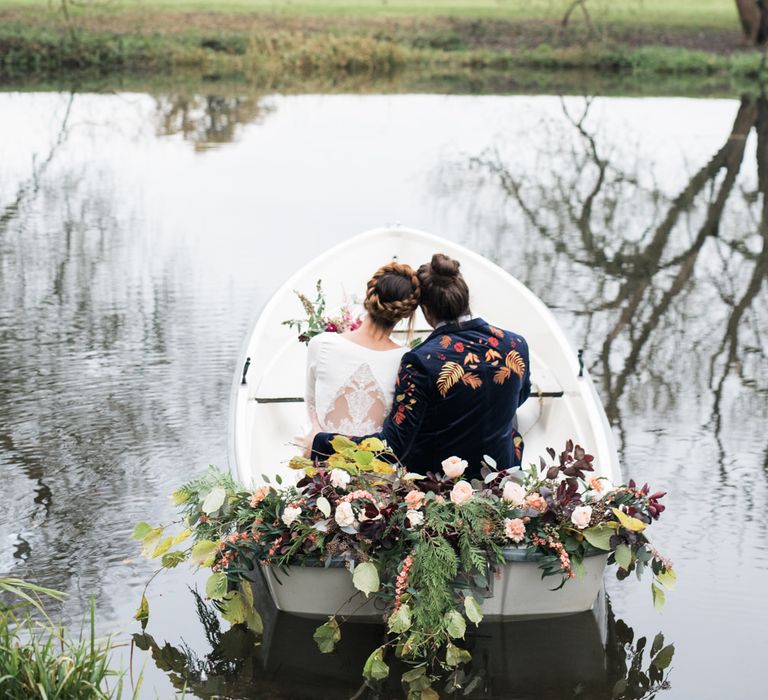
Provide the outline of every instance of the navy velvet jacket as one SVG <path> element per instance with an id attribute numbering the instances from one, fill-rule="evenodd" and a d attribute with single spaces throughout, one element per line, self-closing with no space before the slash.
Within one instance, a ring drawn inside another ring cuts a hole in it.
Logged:
<path id="1" fill-rule="evenodd" d="M 492 326 L 482 319 L 478 318 L 466 322 L 438 327 L 426 340 L 403 356 L 399 370 L 393 407 L 380 432 L 374 435 L 384 440 L 408 469 L 415 472 L 439 471 L 443 460 L 453 455 L 469 461 L 466 478 L 478 478 L 483 455 L 490 455 L 501 469 L 521 464 L 523 446 L 522 439 L 512 425 L 516 410 L 527 398 L 530 392 L 529 356 L 527 343 L 522 336 Z M 322 457 L 333 453 L 330 443 L 333 433 L 318 433 L 313 440 L 312 457 Z M 367 436 L 348 436 L 357 441 Z"/>

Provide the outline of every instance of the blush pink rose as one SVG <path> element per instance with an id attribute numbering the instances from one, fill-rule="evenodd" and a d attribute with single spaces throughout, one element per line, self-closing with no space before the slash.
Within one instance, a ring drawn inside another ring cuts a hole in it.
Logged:
<path id="1" fill-rule="evenodd" d="M 527 505 L 539 511 L 539 512 L 543 512 L 547 510 L 547 504 L 545 498 L 538 493 L 533 493 L 526 497 L 525 502 Z"/>
<path id="2" fill-rule="evenodd" d="M 468 465 L 467 461 L 455 456 L 453 456 L 444 460 L 441 464 L 444 474 L 450 478 L 456 478 L 461 476 L 464 472 Z"/>
<path id="3" fill-rule="evenodd" d="M 511 519 L 506 518 L 504 522 L 505 533 L 508 538 L 516 543 L 521 542 L 525 536 L 525 525 L 522 519 L 519 518 Z"/>
<path id="4" fill-rule="evenodd" d="M 459 506 L 471 498 L 473 494 L 472 486 L 466 481 L 461 480 L 455 484 L 450 493 L 450 499 L 455 505 Z"/>
<path id="5" fill-rule="evenodd" d="M 582 505 L 575 508 L 571 516 L 571 520 L 576 527 L 582 529 L 588 527 L 592 513 L 592 507 Z"/>
<path id="6" fill-rule="evenodd" d="M 412 490 L 407 493 L 404 500 L 409 510 L 418 510 L 423 505 L 425 497 L 424 493 L 420 491 L 416 490 Z"/>
<path id="7" fill-rule="evenodd" d="M 503 488 L 502 499 L 514 506 L 520 506 L 524 503 L 526 491 L 523 486 L 516 482 L 512 481 L 508 481 Z"/>

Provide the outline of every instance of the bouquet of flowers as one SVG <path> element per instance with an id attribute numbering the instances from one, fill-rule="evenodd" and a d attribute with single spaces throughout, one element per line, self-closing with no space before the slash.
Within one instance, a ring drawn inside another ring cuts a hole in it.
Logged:
<path id="1" fill-rule="evenodd" d="M 500 470 L 490 457 L 485 459 L 480 480 L 463 479 L 467 463 L 456 456 L 443 461 L 441 473 L 413 474 L 403 468 L 380 440 L 370 438 L 358 444 L 338 435 L 333 441 L 334 454 L 321 463 L 295 457 L 290 465 L 297 473 L 296 485 L 266 483 L 252 491 L 239 488 L 228 475 L 213 471 L 179 489 L 172 498 L 181 507 L 184 530 L 179 536 L 165 536 L 165 530 L 141 522 L 134 533 L 149 556 L 162 556 L 163 567 L 174 566 L 186 559 L 213 571 L 205 589 L 227 619 L 260 628 L 249 584 L 260 566 L 275 568 L 340 560 L 347 563 L 354 585 L 361 595 L 378 597 L 386 610 L 387 635 L 382 645 L 371 651 L 362 673 L 369 684 L 387 677 L 391 655 L 413 666 L 401 676 L 411 695 L 421 697 L 442 673 L 458 688 L 463 679 L 461 666 L 472 657 L 461 645 L 468 624 L 479 624 L 482 618 L 482 594 L 495 570 L 505 562 L 504 548 L 516 546 L 538 561 L 544 575 L 558 578 L 557 589 L 582 572 L 584 557 L 594 550 L 606 552 L 620 579 L 651 569 L 654 606 L 664 603 L 663 589 L 675 587 L 673 566 L 651 546 L 645 530 L 665 509 L 660 500 L 664 495 L 633 483 L 618 487 L 593 474 L 593 457 L 569 440 L 561 454 L 548 450 L 554 464 Z M 322 652 L 330 652 L 341 639 L 340 621 L 335 614 L 315 631 L 315 639 Z M 148 613 L 145 595 L 137 616 L 145 626 Z M 169 548 L 188 538 L 195 544 L 173 553 Z"/>
<path id="2" fill-rule="evenodd" d="M 326 302 L 322 287 L 321 279 L 317 281 L 316 288 L 316 298 L 314 302 L 301 292 L 295 291 L 307 315 L 307 319 L 292 319 L 283 321 L 283 324 L 295 329 L 299 332 L 298 341 L 308 343 L 311 338 L 323 332 L 332 332 L 341 333 L 359 328 L 361 321 L 359 314 L 353 313 L 352 306 L 347 304 L 343 305 L 337 314 L 332 316 L 328 315 L 326 311 Z"/>

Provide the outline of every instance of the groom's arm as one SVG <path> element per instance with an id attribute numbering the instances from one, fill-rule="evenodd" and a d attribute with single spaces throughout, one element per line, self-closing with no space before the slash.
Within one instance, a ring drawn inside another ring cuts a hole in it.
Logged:
<path id="1" fill-rule="evenodd" d="M 399 369 L 392 409 L 381 430 L 375 434 L 364 436 L 347 436 L 357 443 L 368 437 L 376 437 L 384 440 L 400 461 L 405 462 L 425 416 L 429 391 L 429 377 L 417 355 L 409 351 L 404 355 Z M 334 452 L 330 442 L 335 434 L 321 432 L 315 436 L 312 446 L 312 458 L 326 458 Z"/>

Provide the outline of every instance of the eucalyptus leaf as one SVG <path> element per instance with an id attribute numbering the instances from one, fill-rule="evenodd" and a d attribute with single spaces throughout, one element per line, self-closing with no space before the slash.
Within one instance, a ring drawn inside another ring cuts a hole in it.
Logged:
<path id="1" fill-rule="evenodd" d="M 331 505 L 327 498 L 321 496 L 317 499 L 316 506 L 327 519 L 330 515 L 331 511 Z"/>
<path id="2" fill-rule="evenodd" d="M 164 568 L 170 569 L 174 568 L 187 559 L 187 553 L 182 551 L 172 551 L 163 555 L 161 559 L 161 563 Z"/>
<path id="3" fill-rule="evenodd" d="M 670 644 L 661 649 L 652 661 L 652 665 L 656 666 L 660 670 L 666 669 L 671 663 L 674 653 L 674 644 Z"/>
<path id="4" fill-rule="evenodd" d="M 383 647 L 379 647 L 372 652 L 364 664 L 363 673 L 364 678 L 371 680 L 382 680 L 389 675 L 389 667 L 383 660 Z"/>
<path id="5" fill-rule="evenodd" d="M 654 584 L 651 585 L 652 592 L 653 604 L 655 609 L 659 612 L 663 609 L 665 602 L 665 594 L 663 590 Z"/>
<path id="6" fill-rule="evenodd" d="M 226 497 L 226 491 L 221 487 L 215 487 L 208 493 L 203 502 L 201 508 L 205 514 L 210 515 L 216 512 L 224 504 Z"/>
<path id="7" fill-rule="evenodd" d="M 590 527 L 582 531 L 583 534 L 588 543 L 594 547 L 601 550 L 610 551 L 610 539 L 614 533 L 612 529 L 601 525 Z"/>
<path id="8" fill-rule="evenodd" d="M 374 564 L 370 562 L 365 562 L 356 566 L 353 575 L 353 584 L 358 590 L 362 592 L 368 597 L 370 593 L 377 592 L 380 587 L 380 582 L 378 572 Z"/>
<path id="9" fill-rule="evenodd" d="M 629 570 L 632 560 L 632 554 L 630 549 L 627 545 L 622 543 L 617 546 L 614 553 L 614 557 L 617 564 L 625 570 Z"/>
<path id="10" fill-rule="evenodd" d="M 341 637 L 339 626 L 333 616 L 329 621 L 318 627 L 314 632 L 313 637 L 321 653 L 329 653 L 333 651 L 336 644 L 340 641 Z"/>
<path id="11" fill-rule="evenodd" d="M 467 663 L 472 659 L 471 655 L 468 651 L 457 646 L 449 642 L 446 648 L 446 664 L 450 667 L 455 667 L 463 663 Z"/>
<path id="12" fill-rule="evenodd" d="M 227 593 L 220 603 L 222 617 L 233 625 L 243 623 L 247 621 L 247 609 L 240 591 L 232 591 Z"/>
<path id="13" fill-rule="evenodd" d="M 655 637 L 652 643 L 651 649 L 650 651 L 651 657 L 654 657 L 661 649 L 663 647 L 664 637 L 663 633 L 659 632 Z"/>
<path id="14" fill-rule="evenodd" d="M 214 556 L 217 549 L 217 543 L 207 540 L 203 540 L 193 545 L 191 552 L 191 561 L 198 566 L 209 566 L 213 561 Z"/>
<path id="15" fill-rule="evenodd" d="M 142 541 L 151 531 L 153 529 L 151 525 L 143 521 L 136 524 L 133 529 L 131 537 L 137 541 Z"/>
<path id="16" fill-rule="evenodd" d="M 139 608 L 135 614 L 134 619 L 140 622 L 142 631 L 145 631 L 149 617 L 149 608 L 148 601 L 145 595 L 142 595 Z"/>
<path id="17" fill-rule="evenodd" d="M 225 572 L 218 572 L 212 574 L 207 580 L 205 586 L 206 595 L 213 600 L 219 600 L 223 599 L 227 591 L 227 585 L 228 581 Z"/>
<path id="18" fill-rule="evenodd" d="M 451 610 L 445 614 L 444 619 L 446 630 L 449 636 L 454 639 L 464 638 L 466 630 L 466 623 L 464 618 L 461 613 L 455 610 Z"/>
<path id="19" fill-rule="evenodd" d="M 470 595 L 465 597 L 464 602 L 465 613 L 467 618 L 478 626 L 483 617 L 482 611 L 480 606 L 477 602 L 474 597 Z"/>
<path id="20" fill-rule="evenodd" d="M 389 631 L 398 634 L 405 632 L 410 628 L 412 623 L 410 606 L 403 604 L 394 612 L 390 616 L 388 620 L 388 627 Z"/>

